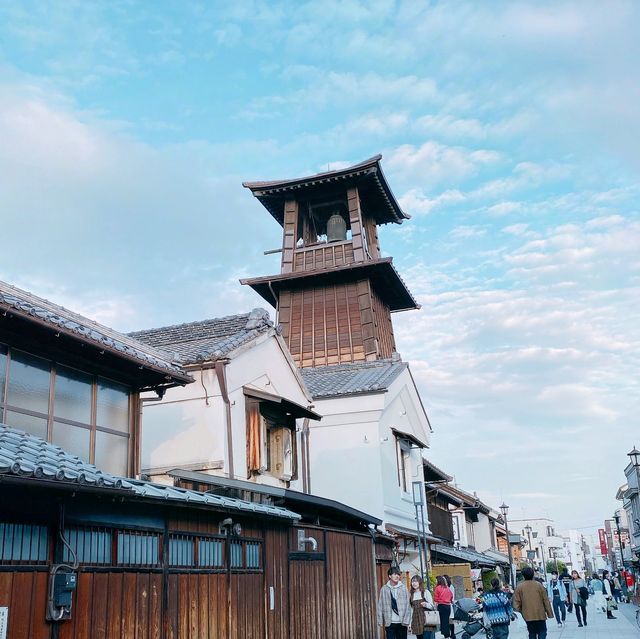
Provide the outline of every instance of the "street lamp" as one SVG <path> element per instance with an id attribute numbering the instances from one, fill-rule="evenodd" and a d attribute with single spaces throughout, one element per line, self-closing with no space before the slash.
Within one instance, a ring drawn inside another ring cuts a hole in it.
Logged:
<path id="1" fill-rule="evenodd" d="M 428 543 L 426 539 L 426 526 L 424 518 L 424 504 L 423 495 L 424 485 L 422 481 L 412 481 L 412 491 L 413 501 L 416 513 L 416 521 L 418 532 L 418 540 L 421 577 L 424 579 L 427 589 L 430 589 L 428 559 Z"/>
<path id="2" fill-rule="evenodd" d="M 632 451 L 627 454 L 630 458 L 632 464 L 637 470 L 639 466 L 640 468 L 640 451 L 638 451 L 634 444 L 634 447 Z"/>
<path id="3" fill-rule="evenodd" d="M 616 511 L 613 516 L 615 522 L 618 535 L 618 539 L 620 551 L 621 555 L 620 556 L 622 567 L 624 569 L 624 559 L 622 542 L 621 538 L 620 525 L 620 514 Z"/>
<path id="4" fill-rule="evenodd" d="M 533 562 L 531 538 L 532 527 L 528 524 L 526 525 L 524 530 L 526 531 L 528 538 L 528 558 L 531 564 L 532 569 L 533 567 Z"/>
<path id="5" fill-rule="evenodd" d="M 512 587 L 515 587 L 514 580 L 514 576 L 511 544 L 510 544 L 508 523 L 507 516 L 509 507 L 503 500 L 503 504 L 499 507 L 501 512 L 504 520 L 508 550 L 509 566 L 509 582 Z"/>

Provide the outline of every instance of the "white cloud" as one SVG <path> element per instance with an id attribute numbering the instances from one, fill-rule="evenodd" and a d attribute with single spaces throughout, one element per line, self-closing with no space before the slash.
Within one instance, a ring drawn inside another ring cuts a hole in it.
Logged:
<path id="1" fill-rule="evenodd" d="M 477 174 L 482 167 L 496 163 L 500 158 L 499 152 L 483 149 L 471 150 L 460 147 L 454 147 L 446 146 L 436 142 L 428 141 L 418 147 L 408 144 L 402 145 L 392 150 L 386 159 L 386 165 L 394 172 L 402 175 L 404 179 L 420 184 L 456 184 L 473 175 Z"/>

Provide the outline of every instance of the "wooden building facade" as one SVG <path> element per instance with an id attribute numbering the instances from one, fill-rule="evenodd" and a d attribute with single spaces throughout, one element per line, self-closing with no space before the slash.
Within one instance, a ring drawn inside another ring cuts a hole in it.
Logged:
<path id="1" fill-rule="evenodd" d="M 379 571 L 374 558 L 376 545 L 370 533 L 302 523 L 288 510 L 255 506 L 232 498 L 224 505 L 198 504 L 196 493 L 167 487 L 170 497 L 156 486 L 147 496 L 116 487 L 94 487 L 63 481 L 59 488 L 37 479 L 6 475 L 0 485 L 0 496 L 3 506 L 0 527 L 0 607 L 8 608 L 8 639 L 163 639 L 288 639 L 292 637 L 373 639 L 379 635 L 375 624 L 376 572 L 386 573 L 389 544 L 378 542 Z M 52 566 L 73 560 L 60 533 L 77 556 L 77 586 L 74 591 L 70 619 L 58 622 L 45 621 Z M 300 549 L 299 536 L 313 540 Z"/>
<path id="2" fill-rule="evenodd" d="M 408 217 L 400 208 L 386 181 L 380 165 L 381 155 L 348 168 L 298 179 L 268 182 L 244 183 L 283 227 L 281 274 L 240 280 L 252 288 L 277 309 L 277 319 L 288 347 L 298 367 L 313 367 L 356 362 L 391 359 L 396 352 L 391 312 L 420 308 L 393 266 L 391 258 L 381 256 L 377 225 L 401 222 Z"/>

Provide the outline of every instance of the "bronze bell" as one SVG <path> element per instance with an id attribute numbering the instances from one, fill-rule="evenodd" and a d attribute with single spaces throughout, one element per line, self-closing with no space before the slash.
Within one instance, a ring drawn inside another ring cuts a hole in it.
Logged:
<path id="1" fill-rule="evenodd" d="M 327 223 L 327 241 L 330 242 L 343 241 L 347 239 L 347 232 L 346 223 L 341 214 L 337 213 L 332 214 Z"/>

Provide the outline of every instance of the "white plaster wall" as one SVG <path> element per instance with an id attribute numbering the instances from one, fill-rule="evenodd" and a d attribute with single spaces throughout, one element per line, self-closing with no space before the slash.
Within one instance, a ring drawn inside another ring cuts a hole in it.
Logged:
<path id="1" fill-rule="evenodd" d="M 404 370 L 392 384 L 384 395 L 385 407 L 379 425 L 379 434 L 381 442 L 381 458 L 384 499 L 384 522 L 416 530 L 416 514 L 410 485 L 407 492 L 404 492 L 399 484 L 396 442 L 392 429 L 409 434 L 428 445 L 430 441 L 430 429 L 411 376 L 408 370 Z M 422 503 L 426 503 L 424 491 L 424 478 L 422 456 L 422 450 L 418 448 L 411 448 L 410 482 L 421 481 Z M 428 518 L 425 506 L 424 518 L 428 526 Z"/>
<path id="2" fill-rule="evenodd" d="M 492 541 L 490 522 L 489 517 L 482 513 L 478 513 L 478 522 L 473 522 L 474 537 L 475 543 L 474 547 L 477 551 L 482 552 L 496 546 Z"/>
<path id="3" fill-rule="evenodd" d="M 416 530 L 415 510 L 411 493 L 404 493 L 399 485 L 395 438 L 392 428 L 412 435 L 427 444 L 429 440 L 428 423 L 421 406 L 410 374 L 405 370 L 386 392 L 316 401 L 316 410 L 324 416 L 320 423 L 311 425 L 310 453 L 311 463 L 311 493 L 338 500 L 381 519 L 388 524 Z M 420 481 L 424 492 L 424 481 L 421 451 L 415 448 L 411 452 L 412 478 Z M 426 510 L 425 520 L 428 526 Z"/>
<path id="4" fill-rule="evenodd" d="M 227 455 L 226 411 L 214 369 L 192 370 L 195 382 L 184 387 L 169 389 L 161 402 L 144 404 L 142 424 L 142 465 L 144 469 L 167 469 L 179 467 L 215 466 L 222 461 L 221 467 L 210 472 L 229 475 Z M 288 354 L 283 350 L 280 338 L 272 334 L 261 338 L 235 354 L 226 368 L 227 386 L 231 403 L 232 443 L 235 479 L 247 479 L 245 398 L 242 386 L 249 385 L 274 395 L 279 395 L 306 407 L 311 400 Z M 298 479 L 290 483 L 291 489 L 301 489 L 300 437 L 298 432 Z M 280 481 L 268 475 L 259 475 L 251 480 L 262 483 L 280 486 Z"/>
<path id="5" fill-rule="evenodd" d="M 379 394 L 336 399 L 316 400 L 315 410 L 323 416 L 321 422 L 310 422 L 310 456 L 311 492 L 316 495 L 336 500 L 383 520 L 383 496 L 378 422 L 384 405 L 384 399 Z"/>

